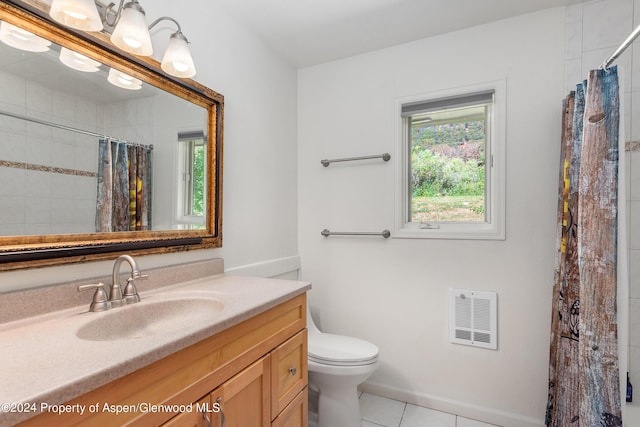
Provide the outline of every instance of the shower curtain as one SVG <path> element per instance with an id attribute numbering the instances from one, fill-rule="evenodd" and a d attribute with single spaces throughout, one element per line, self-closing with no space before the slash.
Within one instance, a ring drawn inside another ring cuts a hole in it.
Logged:
<path id="1" fill-rule="evenodd" d="M 99 144 L 99 163 L 97 185 L 96 232 L 151 230 L 152 150 L 152 146 L 144 146 L 106 139 L 100 139 Z"/>
<path id="2" fill-rule="evenodd" d="M 618 247 L 618 196 L 620 99 L 617 67 L 590 71 L 588 80 L 581 83 L 564 100 L 558 207 L 558 237 L 553 296 L 549 376 L 549 392 L 545 425 L 554 427 L 575 426 L 585 427 L 600 426 L 622 426 L 619 368 L 618 363 L 617 289 Z"/>

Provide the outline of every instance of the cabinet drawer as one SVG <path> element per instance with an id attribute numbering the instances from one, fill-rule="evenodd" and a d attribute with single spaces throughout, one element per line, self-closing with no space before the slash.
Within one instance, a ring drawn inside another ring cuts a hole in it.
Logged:
<path id="1" fill-rule="evenodd" d="M 271 367 L 271 413 L 274 418 L 300 393 L 308 382 L 307 359 L 307 331 L 306 328 L 279 346 L 272 352 Z"/>
<path id="2" fill-rule="evenodd" d="M 306 386 L 273 421 L 270 427 L 308 427 L 308 389 Z"/>

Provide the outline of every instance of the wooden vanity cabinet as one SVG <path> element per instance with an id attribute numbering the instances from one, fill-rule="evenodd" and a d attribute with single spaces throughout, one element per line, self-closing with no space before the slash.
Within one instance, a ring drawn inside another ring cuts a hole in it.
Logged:
<path id="1" fill-rule="evenodd" d="M 210 396 L 207 396 L 196 403 L 196 409 L 189 412 L 185 412 L 175 416 L 170 420 L 163 424 L 163 427 L 212 427 L 210 416 L 209 414 L 211 406 Z"/>
<path id="2" fill-rule="evenodd" d="M 206 427 L 240 427 L 245 426 L 268 427 L 271 423 L 270 417 L 269 374 L 269 356 L 265 356 L 229 380 L 199 401 L 192 411 L 181 413 L 162 425 L 165 427 L 201 426 Z"/>
<path id="3" fill-rule="evenodd" d="M 57 415 L 45 413 L 25 421 L 21 426 L 61 425 L 138 426 L 160 425 L 172 427 L 185 426 L 224 427 L 307 427 L 307 358 L 306 295 L 301 294 L 273 308 L 143 368 L 68 402 L 72 404 L 90 405 L 95 403 L 128 406 L 142 403 L 177 409 L 114 414 L 107 411 L 100 411 L 82 416 L 72 413 Z"/>
<path id="4" fill-rule="evenodd" d="M 287 427 L 303 427 L 307 425 L 308 416 L 307 411 L 307 338 L 305 329 L 276 348 L 268 354 L 224 383 L 200 401 L 193 411 L 179 414 L 162 426 L 177 427 L 181 426 L 230 427 L 266 427 L 270 426 Z"/>

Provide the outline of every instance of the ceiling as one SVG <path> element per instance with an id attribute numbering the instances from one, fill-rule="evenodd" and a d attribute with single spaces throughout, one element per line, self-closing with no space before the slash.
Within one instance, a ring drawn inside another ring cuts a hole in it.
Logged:
<path id="1" fill-rule="evenodd" d="M 543 9 L 577 3 L 589 0 L 210 0 L 213 8 L 222 8 L 237 21 L 241 22 L 262 39 L 291 64 L 297 67 L 311 66 L 460 29 Z M 145 84 L 142 91 L 128 91 L 114 87 L 106 82 L 106 66 L 96 73 L 80 73 L 63 66 L 57 59 L 59 49 L 54 47 L 45 54 L 28 53 L 0 44 L 0 71 L 16 75 L 47 85 L 51 84 L 88 99 L 105 102 L 116 102 L 131 98 L 149 96 L 153 91 Z"/>
<path id="2" fill-rule="evenodd" d="M 219 5 L 238 21 L 243 23 L 294 66 L 299 67 L 310 66 L 453 31 L 548 8 L 583 2 L 588 0 L 266 0 L 212 0 L 212 4 Z"/>

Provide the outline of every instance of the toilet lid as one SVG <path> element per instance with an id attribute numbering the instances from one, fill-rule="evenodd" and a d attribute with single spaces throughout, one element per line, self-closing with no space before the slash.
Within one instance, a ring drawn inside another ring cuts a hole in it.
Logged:
<path id="1" fill-rule="evenodd" d="M 308 345 L 308 352 L 309 360 L 322 364 L 346 366 L 349 365 L 362 365 L 374 363 L 377 359 L 379 350 L 377 346 L 364 340 L 353 337 L 323 333 L 309 334 Z"/>

